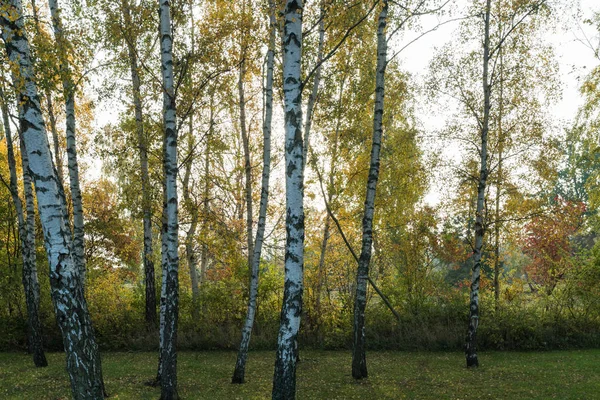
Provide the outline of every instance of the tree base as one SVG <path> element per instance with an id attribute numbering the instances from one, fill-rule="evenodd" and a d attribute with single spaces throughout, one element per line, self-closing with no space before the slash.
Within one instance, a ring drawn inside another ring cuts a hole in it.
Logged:
<path id="1" fill-rule="evenodd" d="M 241 384 L 245 383 L 244 375 L 241 372 L 240 374 L 236 368 L 232 377 L 231 383 L 234 384 Z"/>
<path id="2" fill-rule="evenodd" d="M 466 364 L 467 368 L 475 368 L 479 367 L 478 359 L 476 355 L 472 355 L 474 356 L 467 356 L 466 360 Z"/>

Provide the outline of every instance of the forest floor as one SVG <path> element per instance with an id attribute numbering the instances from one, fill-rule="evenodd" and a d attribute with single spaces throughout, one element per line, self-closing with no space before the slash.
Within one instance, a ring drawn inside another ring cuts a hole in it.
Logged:
<path id="1" fill-rule="evenodd" d="M 467 370 L 464 366 L 464 357 L 462 353 L 426 352 L 369 352 L 367 356 L 370 378 L 358 382 L 353 380 L 350 373 L 351 356 L 349 351 L 301 351 L 301 361 L 298 366 L 297 399 L 529 399 L 600 399 L 600 349 L 591 350 L 536 352 L 481 352 L 479 369 Z M 270 399 L 274 357 L 274 352 L 260 351 L 250 353 L 247 366 L 246 383 L 242 385 L 231 385 L 230 380 L 236 356 L 234 352 L 183 352 L 179 353 L 179 394 L 183 400 L 202 399 Z M 34 368 L 29 355 L 18 353 L 0 353 L 0 399 L 70 399 L 68 376 L 65 371 L 64 353 L 48 353 L 49 368 Z M 154 353 L 104 352 L 102 356 L 104 378 L 110 399 L 159 399 L 161 390 L 143 384 L 154 376 L 158 356 Z"/>

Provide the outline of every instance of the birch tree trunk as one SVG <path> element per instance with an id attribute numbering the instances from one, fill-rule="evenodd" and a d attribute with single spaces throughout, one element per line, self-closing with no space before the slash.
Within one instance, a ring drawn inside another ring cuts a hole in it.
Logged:
<path id="1" fill-rule="evenodd" d="M 39 317 L 40 289 L 37 272 L 36 259 L 35 234 L 34 204 L 30 178 L 28 172 L 27 155 L 22 153 L 22 164 L 24 183 L 24 190 L 27 213 L 26 219 L 23 209 L 23 204 L 19 196 L 16 169 L 16 162 L 14 154 L 12 134 L 9 119 L 9 113 L 5 95 L 1 84 L 0 87 L 0 96 L 4 129 L 7 146 L 7 153 L 10 176 L 10 189 L 17 216 L 19 235 L 21 243 L 23 266 L 22 277 L 28 317 L 28 343 L 36 367 L 44 367 L 48 366 L 43 347 L 42 328 Z"/>
<path id="2" fill-rule="evenodd" d="M 491 0 L 486 0 L 485 16 L 483 66 L 483 85 L 484 99 L 483 120 L 481 126 L 481 132 L 480 169 L 476 209 L 474 259 L 472 270 L 472 279 L 470 289 L 470 302 L 469 325 L 466 340 L 465 352 L 467 367 L 478 367 L 477 348 L 477 331 L 479 320 L 479 299 L 480 277 L 481 261 L 484 235 L 485 231 L 483 217 L 486 184 L 488 176 L 487 159 L 487 145 L 489 128 L 491 87 L 488 76 L 490 53 L 490 16 Z"/>
<path id="3" fill-rule="evenodd" d="M 387 63 L 387 42 L 385 29 L 387 23 L 388 1 L 384 0 L 382 9 L 379 15 L 377 36 L 378 40 L 377 47 L 377 59 L 375 101 L 373 123 L 373 134 L 369 173 L 368 178 L 362 225 L 362 242 L 361 253 L 358 264 L 354 311 L 352 370 L 352 375 L 356 380 L 368 377 L 365 352 L 365 313 L 367 298 L 367 286 L 369 275 L 369 265 L 371 260 L 373 237 L 373 224 L 376 189 L 379 173 L 381 144 L 383 129 L 384 96 L 385 82 L 385 71 Z"/>
<path id="4" fill-rule="evenodd" d="M 67 154 L 71 195 L 73 210 L 73 258 L 75 266 L 79 269 L 83 287 L 85 284 L 85 278 L 86 274 L 85 257 L 84 225 L 82 200 L 80 188 L 77 148 L 75 134 L 76 125 L 75 112 L 75 85 L 72 79 L 67 52 L 68 44 L 64 35 L 58 2 L 58 0 L 49 0 L 53 28 L 58 51 L 61 76 L 65 101 L 66 124 Z"/>
<path id="5" fill-rule="evenodd" d="M 64 182 L 62 158 L 60 156 L 60 149 L 57 129 L 51 90 L 46 89 L 45 93 L 46 105 L 52 138 L 53 139 L 54 159 L 60 184 L 64 192 Z M 39 17 L 37 11 L 36 0 L 31 0 L 35 27 L 37 36 L 42 34 L 39 21 Z"/>
<path id="6" fill-rule="evenodd" d="M 100 359 L 78 270 L 73 261 L 70 246 L 71 241 L 68 223 L 65 219 L 65 204 L 60 192 L 58 179 L 54 168 L 34 77 L 29 44 L 25 34 L 21 0 L 10 0 L 0 12 L 0 23 L 8 57 L 17 68 L 13 68 L 13 83 L 16 89 L 23 139 L 29 161 L 29 171 L 35 183 L 39 214 L 42 225 L 50 269 L 50 282 L 57 322 L 62 333 L 73 398 L 77 400 L 103 399 L 104 393 Z"/>
<path id="7" fill-rule="evenodd" d="M 286 0 L 284 12 L 283 53 L 283 83 L 285 114 L 285 152 L 286 174 L 286 230 L 284 295 L 280 319 L 280 325 L 274 375 L 272 399 L 295 399 L 297 349 L 297 337 L 302 309 L 304 251 L 304 211 L 303 207 L 304 187 L 303 182 L 304 162 L 302 128 L 301 75 L 302 27 L 303 2 L 299 0 Z"/>
<path id="8" fill-rule="evenodd" d="M 273 72 L 276 30 L 275 7 L 274 0 L 269 0 L 270 18 L 270 25 L 269 46 L 267 54 L 266 82 L 264 90 L 265 96 L 263 130 L 263 165 L 258 223 L 252 258 L 250 287 L 246 319 L 242 331 L 242 335 L 235 368 L 232 379 L 232 383 L 244 383 L 245 375 L 245 369 L 256 310 L 260 262 L 265 230 L 269 191 L 270 165 L 270 140 L 272 124 L 273 82 Z"/>
<path id="9" fill-rule="evenodd" d="M 140 80 L 137 53 L 135 46 L 135 38 L 127 34 L 126 40 L 132 81 L 132 88 L 135 118 L 136 129 L 138 141 L 138 152 L 140 160 L 141 176 L 142 202 L 144 243 L 143 248 L 143 257 L 145 284 L 145 318 L 147 329 L 152 330 L 156 329 L 158 325 L 156 307 L 155 271 L 154 269 L 152 229 L 152 207 L 150 195 L 150 183 L 148 163 L 148 141 L 144 131 L 143 120 L 143 112 L 141 96 L 141 84 Z M 122 6 L 126 32 L 132 25 L 130 6 L 127 0 L 123 0 Z"/>
<path id="10" fill-rule="evenodd" d="M 176 346 L 179 300 L 178 263 L 178 230 L 177 163 L 177 134 L 172 49 L 173 44 L 171 26 L 170 5 L 169 0 L 160 0 L 160 30 L 161 64 L 163 87 L 163 112 L 164 134 L 163 152 L 164 186 L 164 210 L 166 229 L 162 237 L 162 262 L 163 279 L 161 296 L 160 325 L 162 370 L 160 372 L 161 400 L 173 400 L 178 399 L 177 385 L 177 357 Z"/>

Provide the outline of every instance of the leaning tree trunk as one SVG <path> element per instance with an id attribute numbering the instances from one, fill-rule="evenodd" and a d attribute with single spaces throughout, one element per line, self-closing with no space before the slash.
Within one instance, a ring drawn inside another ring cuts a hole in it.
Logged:
<path id="1" fill-rule="evenodd" d="M 7 154 L 10 173 L 10 190 L 17 215 L 19 234 L 21 243 L 23 266 L 22 277 L 28 317 L 28 341 L 30 350 L 33 356 L 34 365 L 39 368 L 48 366 L 43 347 L 42 325 L 39 318 L 40 288 L 38 279 L 36 261 L 34 204 L 30 178 L 28 172 L 27 155 L 22 153 L 22 164 L 24 183 L 24 190 L 27 213 L 27 218 L 25 218 L 22 201 L 18 193 L 16 162 L 14 154 L 11 129 L 9 121 L 9 113 L 5 95 L 1 84 L 0 87 L 0 96 L 3 120 L 7 146 Z"/>
<path id="2" fill-rule="evenodd" d="M 170 4 L 169 0 L 160 0 L 160 31 L 161 61 L 163 92 L 163 113 L 164 133 L 163 152 L 164 186 L 164 210 L 166 226 L 162 236 L 162 262 L 163 280 L 161 297 L 160 320 L 161 352 L 160 356 L 162 367 L 160 371 L 161 399 L 166 400 L 178 399 L 177 384 L 177 357 L 176 346 L 179 300 L 178 263 L 178 230 L 177 163 L 177 132 L 172 50 L 173 45 L 171 27 Z"/>
<path id="3" fill-rule="evenodd" d="M 252 258 L 250 286 L 246 320 L 243 327 L 241 340 L 235 368 L 232 379 L 232 383 L 243 383 L 245 376 L 245 368 L 248 354 L 248 350 L 255 317 L 258 289 L 259 269 L 266 222 L 269 190 L 270 166 L 270 142 L 272 119 L 273 89 L 273 73 L 276 27 L 274 0 L 269 0 L 270 16 L 270 28 L 269 45 L 267 56 L 266 82 L 264 91 L 265 95 L 265 111 L 263 125 L 263 165 L 260 202 L 258 223 Z"/>
<path id="4" fill-rule="evenodd" d="M 287 0 L 284 11 L 283 52 L 283 83 L 285 114 L 285 152 L 286 174 L 286 229 L 284 294 L 280 320 L 272 399 L 295 399 L 297 348 L 297 338 L 302 310 L 304 247 L 304 218 L 303 199 L 304 195 L 303 174 L 304 165 L 302 126 L 301 79 L 302 21 L 303 2 L 299 0 Z"/>
<path id="5" fill-rule="evenodd" d="M 490 101 L 491 89 L 488 76 L 490 53 L 490 16 L 491 0 L 487 0 L 485 12 L 484 50 L 483 59 L 483 84 L 484 102 L 483 119 L 481 127 L 481 135 L 480 170 L 476 210 L 475 233 L 475 242 L 473 258 L 472 279 L 470 289 L 470 309 L 468 333 L 467 332 L 465 351 L 467 367 L 476 367 L 479 365 L 477 355 L 477 330 L 479 322 L 479 297 L 480 275 L 483 241 L 485 231 L 484 226 L 484 206 L 486 183 L 488 175 L 487 162 L 487 144 L 489 128 Z"/>
<path id="6" fill-rule="evenodd" d="M 75 85 L 72 79 L 67 52 L 68 44 L 64 35 L 60 14 L 61 12 L 58 5 L 58 0 L 49 0 L 53 28 L 57 46 L 60 65 L 60 70 L 63 88 L 63 94 L 65 101 L 66 125 L 67 153 L 71 195 L 73 210 L 73 258 L 75 266 L 79 269 L 83 287 L 85 284 L 86 268 L 85 263 L 85 250 L 83 210 L 79 174 L 76 140 L 75 135 L 76 122 L 75 115 Z"/>
<path id="7" fill-rule="evenodd" d="M 374 114 L 373 121 L 373 134 L 370 164 L 362 225 L 362 244 L 361 253 L 358 264 L 354 314 L 352 368 L 352 375 L 356 380 L 368 377 L 365 352 L 365 313 L 367 298 L 367 286 L 369 275 L 369 265 L 371 260 L 373 237 L 373 224 L 376 189 L 379 173 L 381 141 L 382 141 L 383 123 L 385 79 L 385 72 L 387 61 L 387 42 L 385 28 L 387 23 L 388 1 L 384 0 L 378 23 L 378 30 L 376 82 Z"/>
<path id="8" fill-rule="evenodd" d="M 141 84 L 140 80 L 137 53 L 135 46 L 135 38 L 129 35 L 126 38 L 132 82 L 133 101 L 140 162 L 142 199 L 143 225 L 144 244 L 143 245 L 143 257 L 145 284 L 145 320 L 147 329 L 152 330 L 156 329 L 157 325 L 155 275 L 153 256 L 152 223 L 152 204 L 150 194 L 150 183 L 148 161 L 148 141 L 144 131 L 143 120 L 143 112 L 141 94 Z M 131 16 L 130 7 L 127 0 L 123 0 L 123 14 L 126 32 L 133 26 Z"/>
<path id="9" fill-rule="evenodd" d="M 35 183 L 38 206 L 49 264 L 51 289 L 57 321 L 62 333 L 73 398 L 79 400 L 102 399 L 104 394 L 100 359 L 78 270 L 74 263 L 71 251 L 71 239 L 65 215 L 66 206 L 60 192 L 58 179 L 54 169 L 34 76 L 29 44 L 25 34 L 21 0 L 10 0 L 0 12 L 0 23 L 7 53 L 10 60 L 16 68 L 12 69 L 14 85 L 17 91 L 17 99 L 20 105 L 19 113 L 23 138 L 29 161 L 29 171 Z"/>

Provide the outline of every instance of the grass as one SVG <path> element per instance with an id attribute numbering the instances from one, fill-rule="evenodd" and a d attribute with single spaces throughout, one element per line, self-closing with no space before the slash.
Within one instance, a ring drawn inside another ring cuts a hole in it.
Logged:
<path id="1" fill-rule="evenodd" d="M 560 399 L 600 399 L 600 350 L 579 350 L 548 352 L 488 352 L 480 354 L 480 369 L 466 370 L 462 353 L 388 352 L 369 352 L 367 356 L 370 378 L 355 382 L 350 375 L 350 352 L 302 351 L 297 380 L 297 399 Z M 266 399 L 270 397 L 274 358 L 274 352 L 251 352 L 247 365 L 246 384 L 233 386 L 230 381 L 236 355 L 232 352 L 183 352 L 179 354 L 179 392 L 182 399 Z M 0 399 L 70 399 L 69 384 L 62 353 L 48 353 L 50 367 L 35 369 L 28 355 L 16 353 L 0 353 Z M 157 358 L 155 353 L 104 353 L 102 357 L 105 382 L 111 399 L 159 399 L 160 389 L 144 386 L 144 382 L 154 377 Z"/>

